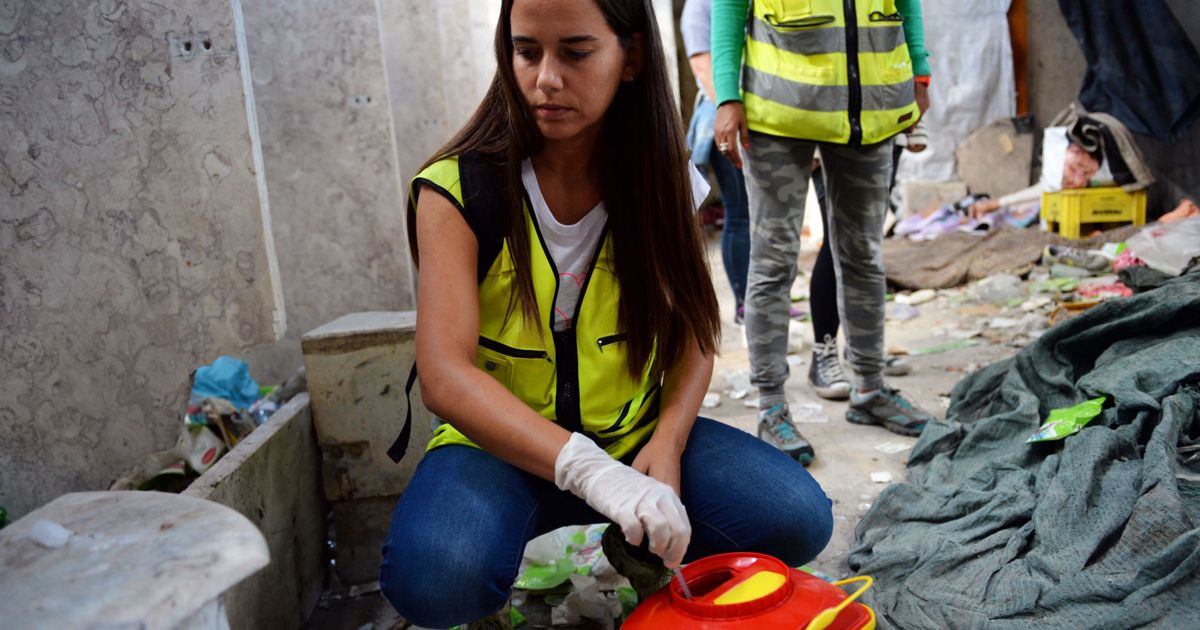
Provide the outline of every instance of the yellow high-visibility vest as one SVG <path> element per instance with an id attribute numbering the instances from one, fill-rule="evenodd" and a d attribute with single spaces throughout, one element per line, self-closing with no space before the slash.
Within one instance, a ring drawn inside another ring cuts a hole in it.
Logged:
<path id="1" fill-rule="evenodd" d="M 527 323 L 519 305 L 509 308 L 516 291 L 515 272 L 506 239 L 479 284 L 479 308 L 480 330 L 475 364 L 542 416 L 588 436 L 615 458 L 623 457 L 648 439 L 658 422 L 661 381 L 652 377 L 649 364 L 638 379 L 628 372 L 625 337 L 618 324 L 619 287 L 613 265 L 611 237 L 606 228 L 588 271 L 572 329 L 557 333 L 551 329 L 559 275 L 544 244 L 536 218 L 526 202 L 523 214 L 529 235 L 531 271 L 538 310 L 542 314 L 540 331 Z M 461 209 L 465 199 L 481 199 L 498 194 L 494 191 L 464 191 L 458 156 L 438 161 L 419 173 L 412 182 L 410 208 L 415 208 L 419 187 L 426 184 L 447 193 Z M 428 450 L 452 444 L 477 446 L 448 422 L 436 426 Z M 487 238 L 476 235 L 481 243 Z"/>
<path id="2" fill-rule="evenodd" d="M 915 102 L 912 63 L 905 41 L 901 18 L 893 0 L 752 0 L 753 9 L 748 19 L 742 82 L 743 98 L 749 129 L 772 135 L 843 144 L 875 144 L 893 136 L 915 123 L 920 114 Z M 847 8 L 853 9 L 855 20 L 847 22 Z"/>

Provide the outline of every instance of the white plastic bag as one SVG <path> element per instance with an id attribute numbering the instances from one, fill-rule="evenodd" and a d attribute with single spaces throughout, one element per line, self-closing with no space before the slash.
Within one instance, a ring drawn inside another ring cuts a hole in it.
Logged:
<path id="1" fill-rule="evenodd" d="M 1128 248 L 1150 267 L 1167 274 L 1180 275 L 1187 269 L 1193 259 L 1200 256 L 1200 216 L 1176 222 L 1151 225 L 1126 241 Z"/>

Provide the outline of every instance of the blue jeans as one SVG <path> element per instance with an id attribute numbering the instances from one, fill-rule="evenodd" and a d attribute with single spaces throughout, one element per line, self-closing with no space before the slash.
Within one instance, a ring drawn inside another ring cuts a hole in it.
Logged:
<path id="1" fill-rule="evenodd" d="M 745 300 L 750 253 L 750 223 L 747 190 L 743 173 L 718 151 L 714 148 L 709 155 L 709 165 L 712 169 L 721 193 L 725 211 L 721 247 L 723 265 L 729 282 L 734 294 L 736 306 L 742 306 Z"/>
<path id="2" fill-rule="evenodd" d="M 380 583 L 384 595 L 405 619 L 419 626 L 441 628 L 480 619 L 502 608 L 509 596 L 528 540 L 562 526 L 608 521 L 575 496 L 559 489 L 552 483 L 524 472 L 483 451 L 465 446 L 445 446 L 426 453 L 396 508 L 383 554 Z M 694 531 L 685 561 L 725 552 L 748 551 L 770 554 L 793 566 L 810 561 L 824 548 L 832 532 L 832 503 L 805 469 L 783 453 L 747 433 L 712 420 L 700 417 L 692 429 L 681 463 L 681 495 Z"/>

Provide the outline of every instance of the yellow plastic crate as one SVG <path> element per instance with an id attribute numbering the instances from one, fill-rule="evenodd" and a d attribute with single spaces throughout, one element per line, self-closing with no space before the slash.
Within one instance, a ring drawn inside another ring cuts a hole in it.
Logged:
<path id="1" fill-rule="evenodd" d="M 1129 193 L 1118 187 L 1099 187 L 1043 193 L 1041 213 L 1042 218 L 1051 225 L 1051 229 L 1066 238 L 1077 239 L 1081 237 L 1081 225 L 1088 223 L 1102 223 L 1125 222 L 1140 225 L 1145 224 L 1146 194 L 1145 190 Z"/>

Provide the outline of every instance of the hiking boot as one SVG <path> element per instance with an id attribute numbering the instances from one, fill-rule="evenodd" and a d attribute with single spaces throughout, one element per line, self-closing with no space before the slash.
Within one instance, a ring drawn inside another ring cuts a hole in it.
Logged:
<path id="1" fill-rule="evenodd" d="M 808 377 L 810 385 L 820 397 L 831 400 L 843 400 L 849 397 L 851 386 L 837 355 L 837 341 L 830 335 L 825 335 L 824 341 L 815 344 Z"/>
<path id="2" fill-rule="evenodd" d="M 1060 264 L 1077 267 L 1094 272 L 1108 271 L 1111 264 L 1109 260 L 1102 255 L 1086 250 L 1063 246 L 1047 245 L 1043 251 L 1042 260 L 1044 265 Z"/>
<path id="3" fill-rule="evenodd" d="M 466 624 L 465 630 L 512 630 L 512 623 L 510 610 L 511 606 L 511 599 L 498 611 L 481 619 Z"/>
<path id="4" fill-rule="evenodd" d="M 778 403 L 765 410 L 760 410 L 758 414 L 758 437 L 796 460 L 804 466 L 809 466 L 814 456 L 814 450 L 810 443 L 802 437 L 792 421 L 788 407 L 786 403 Z"/>
<path id="5" fill-rule="evenodd" d="M 664 565 L 661 559 L 649 552 L 645 545 L 641 547 L 634 547 L 626 542 L 620 527 L 611 523 L 605 530 L 601 539 L 602 549 L 609 562 L 618 573 L 628 579 L 640 602 L 644 601 L 669 581 L 670 573 Z"/>
<path id="6" fill-rule="evenodd" d="M 855 390 L 851 392 L 849 408 L 846 413 L 846 418 L 850 423 L 879 425 L 897 434 L 909 436 L 919 436 L 927 424 L 935 420 L 933 416 L 926 412 L 897 390 L 884 386 L 878 390 L 862 396 Z"/>

